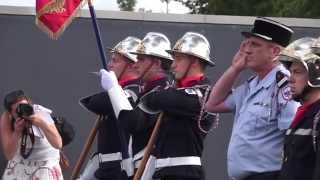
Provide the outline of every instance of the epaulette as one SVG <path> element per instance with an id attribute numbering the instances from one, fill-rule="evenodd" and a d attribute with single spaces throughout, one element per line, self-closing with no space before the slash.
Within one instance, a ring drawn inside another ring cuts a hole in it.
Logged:
<path id="1" fill-rule="evenodd" d="M 276 79 L 277 85 L 280 89 L 281 88 L 288 84 L 288 76 L 284 73 L 280 71 L 279 70 L 276 74 Z"/>
<path id="2" fill-rule="evenodd" d="M 247 81 L 248 83 L 252 81 L 256 76 L 254 75 L 250 77 L 247 79 Z"/>

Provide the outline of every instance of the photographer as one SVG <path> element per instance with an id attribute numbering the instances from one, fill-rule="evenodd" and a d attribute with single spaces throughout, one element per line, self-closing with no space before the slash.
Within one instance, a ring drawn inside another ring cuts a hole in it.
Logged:
<path id="1" fill-rule="evenodd" d="M 63 179 L 59 162 L 60 157 L 59 150 L 62 146 L 62 141 L 58 132 L 50 115 L 51 110 L 39 105 L 33 105 L 30 98 L 26 96 L 22 90 L 17 90 L 7 94 L 4 99 L 4 107 L 6 111 L 1 115 L 0 124 L 1 141 L 5 157 L 9 160 L 2 178 L 5 179 L 44 179 L 51 180 L 49 179 L 59 180 Z"/>

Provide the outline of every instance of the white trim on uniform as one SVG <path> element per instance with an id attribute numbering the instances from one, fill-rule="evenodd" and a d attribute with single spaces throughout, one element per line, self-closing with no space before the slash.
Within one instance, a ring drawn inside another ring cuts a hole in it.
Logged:
<path id="1" fill-rule="evenodd" d="M 129 177 L 132 176 L 133 176 L 134 172 L 134 168 L 132 158 L 130 158 L 122 160 L 121 165 L 121 169 L 125 171 L 126 171 L 126 172 Z"/>
<path id="2" fill-rule="evenodd" d="M 307 136 L 312 134 L 312 129 L 311 128 L 309 129 L 304 129 L 300 128 L 298 129 L 293 132 L 294 135 L 298 135 Z M 292 133 L 292 129 L 288 129 L 286 132 L 286 135 L 288 135 Z"/>
<path id="3" fill-rule="evenodd" d="M 137 169 L 138 169 L 142 161 L 142 159 L 140 160 L 134 161 L 134 168 Z"/>
<path id="4" fill-rule="evenodd" d="M 145 151 L 145 147 L 144 149 L 140 150 L 138 153 L 133 156 L 134 167 L 137 168 L 140 166 L 142 159 Z"/>
<path id="5" fill-rule="evenodd" d="M 157 159 L 156 162 L 156 168 L 170 167 L 175 166 L 188 165 L 192 165 L 201 166 L 201 161 L 200 157 L 194 156 L 189 156 L 185 157 L 177 157 L 161 159 Z"/>
<path id="6" fill-rule="evenodd" d="M 115 161 L 122 160 L 122 153 L 120 152 L 116 152 L 118 153 L 103 154 L 99 153 L 98 155 L 99 157 L 99 161 L 102 162 L 106 162 Z"/>
<path id="7" fill-rule="evenodd" d="M 142 159 L 142 158 L 144 154 L 145 149 L 142 149 L 142 150 L 138 152 L 138 153 L 133 156 L 133 160 L 135 161 L 141 159 Z"/>

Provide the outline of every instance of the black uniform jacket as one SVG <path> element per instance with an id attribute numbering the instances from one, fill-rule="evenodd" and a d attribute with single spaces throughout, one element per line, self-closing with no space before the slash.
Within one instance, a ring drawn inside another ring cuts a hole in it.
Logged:
<path id="1" fill-rule="evenodd" d="M 206 101 L 205 96 L 209 95 L 210 87 L 208 80 L 204 78 L 189 83 L 189 87 L 179 88 L 170 88 L 157 91 L 149 94 L 146 100 L 147 106 L 154 109 L 161 109 L 164 113 L 164 117 L 159 132 L 155 150 L 154 149 L 153 154 L 157 159 L 157 160 L 170 158 L 173 159 L 196 157 L 200 160 L 203 149 L 203 141 L 207 133 L 210 128 L 215 117 L 204 112 L 199 118 L 201 109 Z M 187 162 L 180 161 L 181 164 L 177 166 L 169 163 L 166 167 L 157 168 L 153 178 L 159 178 L 167 176 L 177 176 L 189 178 L 204 179 L 204 174 L 201 165 L 191 165 Z"/>
<path id="2" fill-rule="evenodd" d="M 97 153 L 106 154 L 116 153 L 120 152 L 122 155 L 122 159 L 126 159 L 128 155 L 129 133 L 122 128 L 123 127 L 118 127 L 118 123 L 114 113 L 113 108 L 111 103 L 107 92 L 101 92 L 82 99 L 81 98 L 80 103 L 87 109 L 95 114 L 104 116 L 103 120 L 100 124 L 98 131 L 97 147 L 98 151 Z M 98 179 L 102 179 L 106 178 L 111 179 L 117 179 L 121 171 L 121 159 L 116 161 L 109 161 L 101 162 L 98 169 L 95 174 Z M 127 94 L 130 102 L 134 106 L 141 88 L 140 81 L 136 80 L 127 81 L 123 87 L 124 90 Z"/>
<path id="3" fill-rule="evenodd" d="M 129 131 L 132 136 L 132 148 L 134 162 L 142 159 L 144 149 L 147 144 L 153 129 L 157 117 L 159 113 L 152 113 L 143 109 L 142 110 L 139 106 L 135 106 L 134 110 L 129 111 L 125 110 L 121 111 L 119 115 L 119 120 L 122 127 Z M 164 88 L 170 84 L 168 78 L 164 77 L 150 82 L 144 85 L 143 91 L 140 95 L 140 97 L 153 90 L 156 88 Z M 140 100 L 139 97 L 138 104 Z M 137 169 L 137 163 L 136 166 Z"/>
<path id="4" fill-rule="evenodd" d="M 283 163 L 280 178 L 280 180 L 318 180 L 320 179 L 319 175 L 320 167 L 319 139 L 318 141 L 317 139 L 318 147 L 315 146 L 313 141 L 314 139 L 312 135 L 313 129 L 314 118 L 316 114 L 320 111 L 320 99 L 316 103 L 312 104 L 304 114 L 301 119 L 296 126 L 290 127 L 287 131 L 285 139 L 284 148 L 284 152 Z M 319 123 L 316 129 L 317 134 L 319 134 Z"/>

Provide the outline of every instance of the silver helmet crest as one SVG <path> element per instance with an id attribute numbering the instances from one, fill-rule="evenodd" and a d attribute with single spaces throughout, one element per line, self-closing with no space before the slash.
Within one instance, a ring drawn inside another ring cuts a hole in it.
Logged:
<path id="1" fill-rule="evenodd" d="M 212 66 L 216 65 L 215 64 L 214 62 L 210 60 L 210 45 L 206 37 L 201 34 L 193 32 L 187 32 L 178 40 L 177 41 L 172 50 L 166 50 L 171 54 L 172 54 L 176 52 L 191 55 L 199 58 L 207 63 Z"/>
<path id="2" fill-rule="evenodd" d="M 288 59 L 295 59 L 299 61 L 300 60 L 307 54 L 311 53 L 312 52 L 312 48 L 311 48 L 316 39 L 309 37 L 305 37 L 296 40 L 288 45 L 287 47 L 280 52 L 279 56 L 279 60 L 281 61 L 285 61 Z M 295 61 L 293 60 L 287 60 L 290 61 Z"/>
<path id="3" fill-rule="evenodd" d="M 313 45 L 316 40 L 316 39 L 308 37 L 304 37 L 295 41 L 290 44 L 284 49 L 282 51 L 279 55 L 279 61 L 283 63 L 287 68 L 290 68 L 290 66 L 293 62 L 297 62 L 302 63 L 308 72 L 309 76 L 308 85 L 312 87 L 320 87 L 320 57 L 313 53 L 312 48 Z"/>
<path id="4" fill-rule="evenodd" d="M 135 52 L 131 52 L 132 54 L 136 54 L 147 55 L 158 57 L 168 60 L 173 60 L 170 54 L 166 52 L 166 50 L 171 48 L 171 45 L 169 40 L 164 34 L 156 32 L 150 32 L 146 34 L 146 35 L 143 39 L 139 45 L 137 50 Z"/>
<path id="5" fill-rule="evenodd" d="M 320 56 L 320 36 L 319 36 L 316 41 L 312 44 L 312 49 L 313 53 L 314 53 Z"/>
<path id="6" fill-rule="evenodd" d="M 135 52 L 137 50 L 139 43 L 140 45 L 141 40 L 135 37 L 129 36 L 128 37 L 121 41 L 111 49 L 110 50 L 111 53 L 115 53 L 114 52 L 121 54 L 134 62 L 137 62 L 137 56 L 129 52 Z"/>

